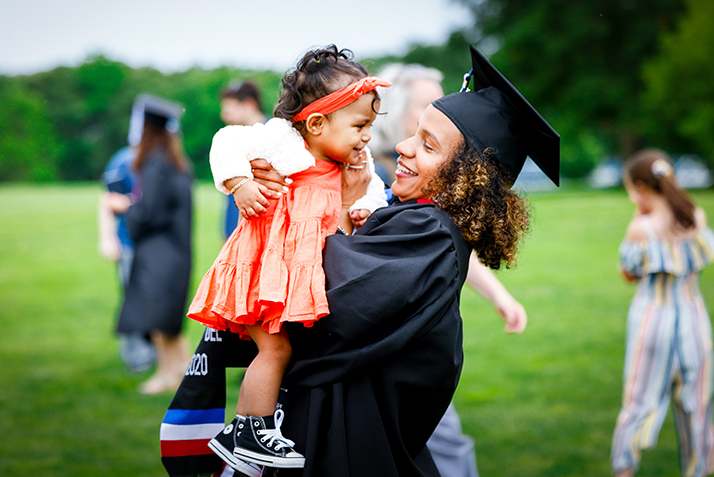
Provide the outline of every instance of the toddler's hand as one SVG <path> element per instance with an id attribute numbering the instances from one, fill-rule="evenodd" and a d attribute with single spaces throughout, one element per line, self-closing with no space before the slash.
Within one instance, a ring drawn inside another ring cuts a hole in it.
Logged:
<path id="1" fill-rule="evenodd" d="M 350 218 L 354 225 L 357 230 L 363 226 L 367 219 L 371 214 L 368 209 L 357 209 L 350 212 Z"/>
<path id="2" fill-rule="evenodd" d="M 233 193 L 234 201 L 240 212 L 241 217 L 247 219 L 256 218 L 266 211 L 269 203 L 265 196 L 268 193 L 265 187 L 252 180 L 251 179 Z"/>

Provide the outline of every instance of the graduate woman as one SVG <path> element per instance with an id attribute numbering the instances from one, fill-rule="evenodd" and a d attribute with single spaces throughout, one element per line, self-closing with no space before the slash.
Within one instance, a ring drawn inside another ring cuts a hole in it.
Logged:
<path id="1" fill-rule="evenodd" d="M 400 156 L 392 191 L 396 197 L 389 207 L 376 210 L 355 235 L 337 233 L 327 238 L 323 261 L 330 314 L 308 329 L 299 326 L 288 329 L 293 343 L 293 363 L 284 378 L 280 403 L 287 412 L 281 429 L 295 441 L 295 449 L 306 457 L 304 469 L 281 469 L 280 476 L 439 476 L 426 444 L 450 402 L 457 385 L 463 361 L 461 317 L 459 311 L 460 295 L 472 248 L 486 265 L 495 269 L 516 264 L 516 248 L 529 223 L 524 202 L 510 188 L 528 155 L 557 183 L 559 166 L 559 137 L 507 81 L 472 47 L 474 92 L 465 91 L 443 97 L 428 107 L 421 119 L 416 135 L 397 146 Z M 185 379 L 162 425 L 162 455 L 170 475 L 187 475 L 187 469 L 209 471 L 208 464 L 179 454 L 180 444 L 166 442 L 170 435 L 183 435 L 175 429 L 187 408 L 196 418 L 210 403 L 199 404 L 193 395 L 196 387 Z M 235 348 L 200 346 L 196 353 L 212 353 L 225 364 L 240 365 Z M 343 194 L 343 227 L 349 228 L 346 208 L 351 201 L 349 191 Z M 221 381 L 212 371 L 209 364 L 206 378 Z"/>
<path id="2" fill-rule="evenodd" d="M 157 367 L 153 376 L 139 386 L 140 393 L 153 394 L 175 390 L 180 383 L 189 360 L 188 349 L 181 331 L 184 320 L 191 265 L 192 181 L 192 175 L 177 134 L 179 117 L 182 111 L 180 105 L 149 95 L 143 95 L 141 99 L 144 109 L 144 127 L 133 166 L 139 178 L 141 194 L 139 200 L 134 203 L 124 194 L 113 194 L 113 212 L 125 213 L 130 237 L 135 242 L 135 253 L 117 327 L 119 333 L 149 334 L 156 351 Z"/>

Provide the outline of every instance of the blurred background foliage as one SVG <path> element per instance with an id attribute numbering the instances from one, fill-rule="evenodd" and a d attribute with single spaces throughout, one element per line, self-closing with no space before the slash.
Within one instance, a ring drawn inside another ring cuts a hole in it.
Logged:
<path id="1" fill-rule="evenodd" d="M 659 146 L 674 154 L 696 154 L 710 162 L 714 156 L 714 31 L 710 27 L 714 6 L 712 0 L 591 0 L 585 3 L 560 0 L 458 0 L 474 14 L 470 27 L 452 33 L 445 43 L 437 45 L 413 45 L 405 55 L 366 59 L 357 57 L 373 72 L 390 62 L 420 63 L 440 69 L 445 75 L 443 86 L 447 93 L 457 91 L 470 64 L 467 50 L 469 43 L 477 45 L 554 127 L 562 136 L 562 175 L 573 178 L 583 177 L 608 155 L 624 157 L 644 146 Z M 219 116 L 219 92 L 232 81 L 251 79 L 261 85 L 268 114 L 277 99 L 282 71 L 251 71 L 224 67 L 211 70 L 195 68 L 167 75 L 151 68 L 134 69 L 101 55 L 88 57 L 83 64 L 25 76 L 0 76 L 0 181 L 96 180 L 114 151 L 125 145 L 131 105 L 137 94 L 147 92 L 182 102 L 186 110 L 182 120 L 185 148 L 200 179 L 211 177 L 207 157 L 213 135 L 222 125 Z"/>

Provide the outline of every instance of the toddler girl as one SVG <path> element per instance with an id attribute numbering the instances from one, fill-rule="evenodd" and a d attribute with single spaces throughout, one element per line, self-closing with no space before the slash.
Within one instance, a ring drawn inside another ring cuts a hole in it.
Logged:
<path id="1" fill-rule="evenodd" d="M 682 474 L 689 476 L 705 476 L 713 471 L 714 437 L 712 422 L 712 334 L 710 320 L 699 287 L 699 272 L 714 260 L 714 233 L 707 226 L 704 212 L 696 207 L 686 193 L 677 186 L 668 156 L 663 151 L 648 149 L 635 154 L 627 161 L 624 179 L 629 197 L 636 207 L 636 216 L 630 223 L 619 253 L 622 273 L 628 281 L 639 280 L 637 291 L 629 309 L 628 317 L 623 402 L 613 437 L 611 460 L 613 472 L 618 476 L 633 476 L 639 464 L 641 450 L 654 446 L 668 409 L 670 398 L 674 401 L 675 416 L 679 439 Z"/>
<path id="2" fill-rule="evenodd" d="M 341 173 L 337 163 L 345 163 L 347 167 L 361 168 L 368 164 L 366 146 L 370 138 L 370 127 L 378 111 L 379 99 L 375 88 L 389 83 L 368 75 L 363 66 L 351 60 L 350 51 L 329 47 L 308 52 L 295 69 L 283 78 L 281 96 L 274 112 L 275 119 L 254 127 L 228 126 L 215 135 L 211 151 L 211 164 L 217 187 L 232 194 L 244 220 L 226 242 L 214 264 L 204 277 L 187 315 L 216 330 L 229 330 L 255 342 L 259 353 L 248 367 L 242 384 L 236 419 L 209 443 L 209 447 L 234 468 L 250 475 L 250 463 L 285 468 L 304 467 L 304 457 L 292 449 L 294 443 L 281 435 L 282 410 L 275 411 L 281 380 L 291 356 L 291 346 L 283 322 L 298 322 L 308 327 L 328 313 L 321 253 L 326 236 L 337 231 L 341 212 Z M 265 157 L 277 171 L 292 180 L 290 190 L 277 199 L 266 199 L 267 189 L 253 180 L 248 160 Z M 382 198 L 383 186 L 375 188 Z"/>

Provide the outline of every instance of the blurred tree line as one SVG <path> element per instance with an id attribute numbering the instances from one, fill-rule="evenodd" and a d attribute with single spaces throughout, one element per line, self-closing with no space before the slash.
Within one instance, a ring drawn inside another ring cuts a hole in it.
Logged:
<path id="1" fill-rule="evenodd" d="M 221 90 L 233 81 L 249 78 L 260 84 L 265 98 L 264 106 L 269 114 L 277 95 L 282 74 L 270 71 L 251 71 L 223 68 L 208 70 L 194 68 L 183 72 L 167 75 L 150 68 L 135 69 L 102 56 L 93 56 L 76 68 L 63 67 L 29 76 L 0 77 L 0 180 L 46 181 L 59 180 L 97 180 L 111 155 L 126 144 L 132 103 L 139 93 L 150 93 L 179 102 L 186 108 L 181 120 L 185 150 L 193 162 L 197 177 L 209 178 L 208 153 L 213 135 L 223 124 L 219 118 Z"/>
<path id="2" fill-rule="evenodd" d="M 362 59 L 372 72 L 392 61 L 419 63 L 440 69 L 445 75 L 444 88 L 447 93 L 457 91 L 470 64 L 467 47 L 471 42 L 481 49 L 562 136 L 562 175 L 579 178 L 591 170 L 605 155 L 625 157 L 642 146 L 659 146 L 673 153 L 695 153 L 708 160 L 714 159 L 714 34 L 709 24 L 714 16 L 714 3 L 710 0 L 591 0 L 585 3 L 562 0 L 457 0 L 469 8 L 475 20 L 469 28 L 454 32 L 443 45 L 414 45 L 405 56 Z M 150 68 L 136 69 L 97 55 L 76 68 L 61 68 L 30 76 L 0 77 L 0 180 L 82 180 L 98 178 L 109 157 L 126 142 L 130 108 L 136 95 L 145 91 L 181 102 L 187 110 L 182 120 L 186 153 L 193 159 L 198 178 L 211 177 L 207 159 L 212 136 L 222 125 L 219 116 L 219 91 L 233 80 L 251 78 L 263 89 L 266 112 L 270 113 L 276 100 L 282 72 L 240 70 L 224 68 L 212 70 L 193 69 L 168 76 Z"/>
<path id="3" fill-rule="evenodd" d="M 472 27 L 454 33 L 444 45 L 414 47 L 404 58 L 391 57 L 377 61 L 403 61 L 427 64 L 444 71 L 446 92 L 459 91 L 462 76 L 470 67 L 466 45 L 475 44 L 539 111 L 561 135 L 562 153 L 561 174 L 570 177 L 582 177 L 607 155 L 615 155 L 624 158 L 641 147 L 659 146 L 672 154 L 696 153 L 711 164 L 714 157 L 714 30 L 710 27 L 714 14 L 714 2 L 709 0 L 591 0 L 580 2 L 562 0 L 455 0 L 467 6 L 475 19 Z"/>

